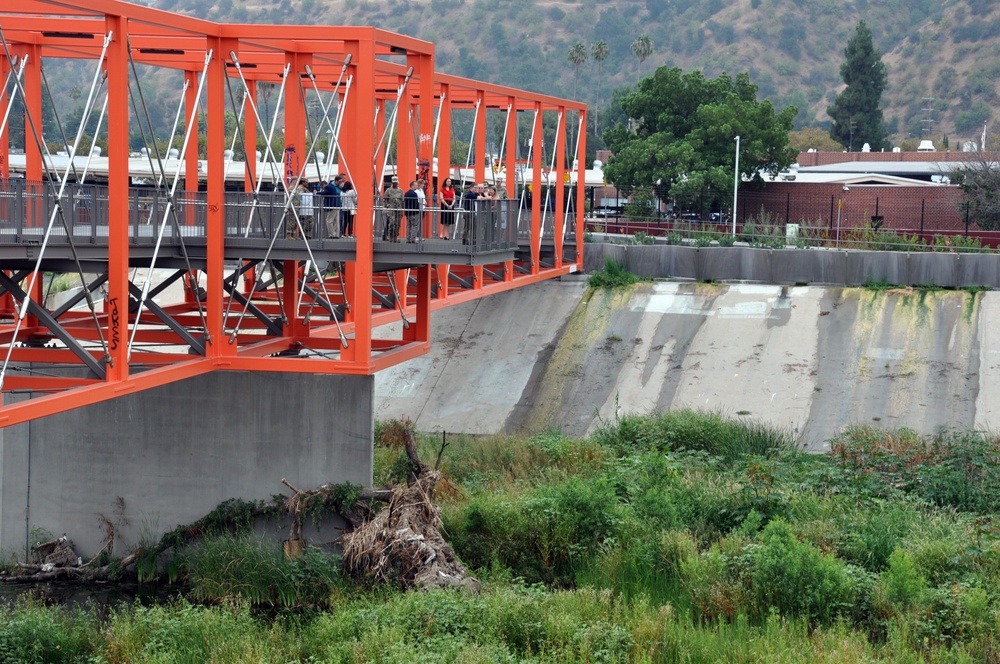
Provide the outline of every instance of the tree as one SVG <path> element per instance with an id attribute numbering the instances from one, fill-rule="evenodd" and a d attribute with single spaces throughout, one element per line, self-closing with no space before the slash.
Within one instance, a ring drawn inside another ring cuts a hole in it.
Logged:
<path id="1" fill-rule="evenodd" d="M 1000 230 L 1000 164 L 992 157 L 993 153 L 980 149 L 969 154 L 970 159 L 951 171 L 950 176 L 952 182 L 959 185 L 963 193 L 962 212 L 963 216 L 967 214 L 969 222 L 979 225 L 983 230 L 990 231 Z"/>
<path id="2" fill-rule="evenodd" d="M 838 143 L 830 137 L 829 132 L 819 127 L 807 127 L 800 130 L 790 132 L 789 137 L 789 145 L 798 152 L 804 152 L 810 149 L 814 149 L 818 151 L 834 151 L 839 152 L 844 150 L 844 146 Z"/>
<path id="3" fill-rule="evenodd" d="M 594 116 L 594 131 L 595 135 L 599 132 L 598 111 L 601 101 L 602 65 L 609 55 L 610 50 L 606 42 L 602 39 L 594 43 L 591 48 L 591 55 L 598 66 L 597 99 Z"/>
<path id="4" fill-rule="evenodd" d="M 570 47 L 568 54 L 568 61 L 573 65 L 575 70 L 574 87 L 574 98 L 576 98 L 580 67 L 587 61 L 587 52 L 583 43 L 578 41 Z"/>
<path id="5" fill-rule="evenodd" d="M 845 59 L 840 71 L 846 86 L 826 111 L 833 121 L 830 132 L 831 138 L 854 151 L 858 150 L 864 143 L 868 143 L 873 151 L 888 148 L 886 131 L 883 122 L 883 114 L 880 107 L 881 97 L 887 83 L 887 68 L 873 44 L 871 31 L 862 20 L 844 51 Z"/>
<path id="6" fill-rule="evenodd" d="M 734 176 L 735 136 L 741 136 L 740 172 L 743 180 L 762 182 L 761 171 L 775 174 L 795 161 L 797 152 L 789 147 L 788 138 L 797 109 L 791 106 L 777 114 L 769 101 L 757 102 L 757 90 L 745 72 L 734 78 L 726 74 L 709 81 L 698 71 L 684 73 L 678 68 L 657 68 L 652 76 L 640 81 L 636 89 L 620 99 L 621 107 L 632 121 L 633 132 L 620 122 L 605 132 L 604 138 L 613 155 L 604 169 L 607 179 L 626 193 L 659 182 L 659 189 L 683 203 L 698 199 L 706 191 L 721 204 L 731 195 Z"/>
<path id="7" fill-rule="evenodd" d="M 648 35 L 644 34 L 631 43 L 631 49 L 638 61 L 637 70 L 638 75 L 641 77 L 641 65 L 653 52 L 653 44 Z"/>

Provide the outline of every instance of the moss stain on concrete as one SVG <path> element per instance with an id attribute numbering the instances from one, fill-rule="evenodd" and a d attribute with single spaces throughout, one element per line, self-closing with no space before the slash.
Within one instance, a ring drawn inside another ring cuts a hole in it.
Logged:
<path id="1" fill-rule="evenodd" d="M 571 316 L 550 358 L 534 397 L 534 406 L 524 422 L 523 429 L 530 431 L 543 431 L 560 422 L 556 415 L 562 408 L 566 395 L 573 382 L 566 379 L 583 377 L 586 364 L 599 345 L 603 345 L 609 336 L 608 329 L 615 311 L 627 307 L 641 285 L 612 289 L 590 289 Z"/>

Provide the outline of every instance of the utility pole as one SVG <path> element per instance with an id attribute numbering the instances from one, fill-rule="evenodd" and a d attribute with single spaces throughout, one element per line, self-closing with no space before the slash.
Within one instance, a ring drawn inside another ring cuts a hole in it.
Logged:
<path id="1" fill-rule="evenodd" d="M 735 162 L 734 185 L 733 210 L 732 215 L 732 232 L 734 239 L 736 235 L 737 206 L 738 198 L 739 170 L 739 159 L 740 137 L 738 134 L 735 138 L 736 143 Z"/>
<path id="2" fill-rule="evenodd" d="M 934 120 L 932 115 L 934 111 L 932 104 L 936 99 L 932 97 L 925 97 L 921 100 L 924 102 L 924 107 L 922 110 L 926 116 L 921 120 L 922 126 L 921 137 L 930 137 L 932 134 L 932 129 Z"/>

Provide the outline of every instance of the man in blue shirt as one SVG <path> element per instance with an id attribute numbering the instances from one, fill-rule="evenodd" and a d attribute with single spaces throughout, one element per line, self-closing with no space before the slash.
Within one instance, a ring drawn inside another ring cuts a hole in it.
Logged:
<path id="1" fill-rule="evenodd" d="M 341 190 L 336 186 L 334 182 L 323 182 L 321 192 L 324 196 L 325 222 L 329 238 L 339 238 L 341 235 L 341 222 L 340 218 L 341 196 Z"/>
<path id="2" fill-rule="evenodd" d="M 420 198 L 417 192 L 418 185 L 417 181 L 412 181 L 409 186 L 409 190 L 405 193 L 403 209 L 406 216 L 406 234 L 408 243 L 415 243 L 419 241 L 420 232 L 421 212 Z"/>

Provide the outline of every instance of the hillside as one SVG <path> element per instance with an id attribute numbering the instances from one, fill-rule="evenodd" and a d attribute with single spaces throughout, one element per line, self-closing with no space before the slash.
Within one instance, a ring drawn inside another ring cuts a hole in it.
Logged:
<path id="1" fill-rule="evenodd" d="M 621 0 L 453 0 L 363 0 L 358 2 L 303 0 L 258 0 L 246 4 L 225 0 L 147 0 L 156 8 L 216 20 L 252 23 L 368 24 L 435 42 L 439 69 L 454 74 L 580 99 L 592 105 L 606 105 L 612 89 L 629 86 L 661 64 L 703 70 L 707 76 L 748 71 L 761 94 L 779 107 L 799 106 L 798 127 L 827 123 L 826 109 L 842 85 L 839 72 L 844 47 L 859 19 L 867 21 L 889 68 L 889 84 L 884 98 L 886 121 L 895 142 L 919 137 L 929 115 L 932 120 L 931 137 L 949 136 L 952 144 L 981 135 L 983 123 L 999 120 L 992 111 L 1000 92 L 1000 45 L 990 37 L 1000 33 L 1000 4 L 987 0 L 859 0 L 811 2 L 800 0 Z M 589 46 L 602 38 L 610 47 L 598 96 L 598 65 L 590 58 L 580 69 L 579 82 L 567 57 L 569 47 L 578 40 Z M 642 32 L 648 34 L 654 44 L 654 54 L 640 67 L 629 46 Z"/>

